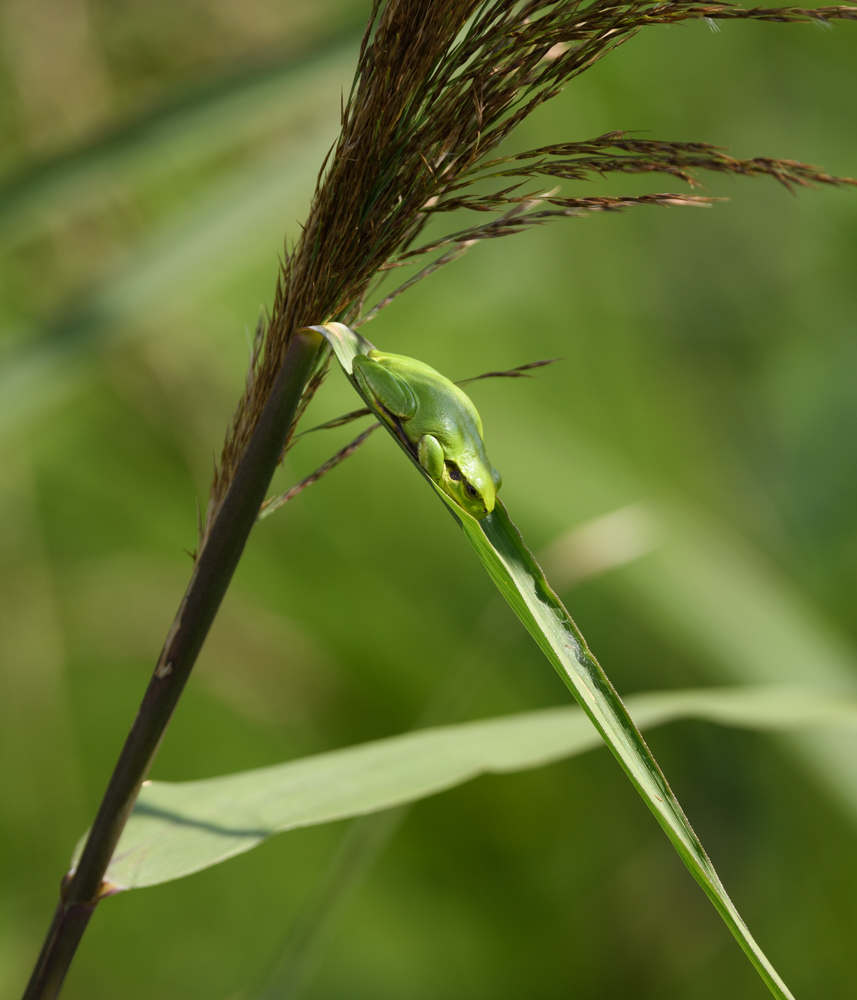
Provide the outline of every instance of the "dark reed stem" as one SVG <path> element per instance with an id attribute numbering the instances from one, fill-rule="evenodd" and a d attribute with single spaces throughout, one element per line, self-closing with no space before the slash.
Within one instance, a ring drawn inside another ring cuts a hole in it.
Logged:
<path id="1" fill-rule="evenodd" d="M 60 902 L 23 1000 L 52 1000 L 58 995 L 78 944 L 98 901 L 116 890 L 104 880 L 105 872 L 176 705 L 237 565 L 280 457 L 304 390 L 317 365 L 323 342 L 320 336 L 307 330 L 293 333 L 287 353 L 264 408 L 197 559 L 194 571 L 133 725 L 122 750 L 76 869 L 64 880 Z"/>

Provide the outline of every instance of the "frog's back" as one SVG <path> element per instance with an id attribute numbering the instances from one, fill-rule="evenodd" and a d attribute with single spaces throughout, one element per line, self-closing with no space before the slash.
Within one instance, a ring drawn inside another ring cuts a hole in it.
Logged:
<path id="1" fill-rule="evenodd" d="M 451 433 L 464 431 L 474 435 L 481 447 L 483 430 L 480 417 L 472 401 L 463 390 L 429 365 L 411 357 L 372 350 L 368 356 L 384 365 L 391 373 L 398 375 L 419 395 L 419 411 L 414 419 L 425 426 L 426 431 L 442 434 L 447 425 Z M 458 407 L 456 415 L 450 413 L 450 398 L 457 400 Z"/>

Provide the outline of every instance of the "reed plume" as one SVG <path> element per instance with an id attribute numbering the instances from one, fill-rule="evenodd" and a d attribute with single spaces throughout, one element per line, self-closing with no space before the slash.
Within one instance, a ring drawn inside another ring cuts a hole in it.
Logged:
<path id="1" fill-rule="evenodd" d="M 701 19 L 788 22 L 857 19 L 855 6 L 752 8 L 674 0 L 663 4 L 644 0 L 458 0 L 375 0 L 361 47 L 353 88 L 343 108 L 341 134 L 323 169 L 302 235 L 280 270 L 270 317 L 260 330 L 246 388 L 227 438 L 213 486 L 207 527 L 218 510 L 283 361 L 292 333 L 303 326 L 330 321 L 357 322 L 370 285 L 387 271 L 425 253 L 510 234 L 552 218 L 645 205 L 700 205 L 709 200 L 686 193 L 663 193 L 629 197 L 577 197 L 521 187 L 530 179 L 579 181 L 598 174 L 661 173 L 693 185 L 696 171 L 770 176 L 789 187 L 813 184 L 854 184 L 799 162 L 766 158 L 739 160 L 708 144 L 633 139 L 618 130 L 588 141 L 570 142 L 490 159 L 519 123 L 574 78 L 646 26 Z M 457 209 L 499 213 L 495 218 L 414 246 L 431 217 Z M 488 194 L 466 193 L 474 183 L 517 180 Z M 308 382 L 298 417 L 322 379 L 323 364 Z"/>

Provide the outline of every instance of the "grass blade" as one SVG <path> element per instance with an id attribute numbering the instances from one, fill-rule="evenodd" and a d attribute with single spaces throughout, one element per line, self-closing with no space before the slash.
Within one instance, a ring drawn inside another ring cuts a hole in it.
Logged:
<path id="1" fill-rule="evenodd" d="M 478 522 L 453 503 L 422 471 L 414 457 L 385 422 L 391 434 L 454 515 L 491 578 L 583 708 L 659 822 L 692 875 L 697 880 L 774 996 L 784 998 L 792 995 L 745 925 L 655 760 L 607 676 L 589 650 L 584 639 L 527 548 L 500 501 L 491 514 Z M 367 353 L 374 346 L 343 324 L 333 323 L 313 328 L 326 336 L 345 372 L 360 392 L 351 375 L 353 359 L 359 353 Z"/>
<path id="2" fill-rule="evenodd" d="M 441 727 L 434 727 L 268 767 L 211 779 L 174 783 L 154 781 L 145 784 L 106 875 L 117 891 L 154 885 L 184 877 L 253 848 L 271 836 L 292 829 L 373 813 L 427 797 L 487 773 L 507 773 L 538 767 L 599 747 L 602 741 L 585 714 L 577 707 L 563 707 Z M 857 700 L 794 688 L 766 686 L 645 693 L 627 699 L 637 724 L 646 728 L 685 718 L 695 718 L 735 726 L 767 730 L 857 725 Z"/>
<path id="3" fill-rule="evenodd" d="M 637 557 L 610 574 L 608 586 L 618 602 L 640 614 L 712 684 L 792 684 L 822 688 L 849 696 L 854 694 L 857 659 L 852 643 L 810 598 L 795 587 L 758 547 L 699 505 L 658 485 L 645 473 L 619 461 L 610 450 L 581 436 L 578 429 L 561 419 L 548 426 L 541 416 L 529 412 L 519 427 L 506 425 L 507 446 L 526 457 L 518 472 L 524 481 L 537 483 L 556 454 L 564 454 L 564 463 L 551 465 L 552 488 L 548 494 L 537 488 L 522 490 L 510 482 L 505 488 L 515 492 L 515 505 L 526 510 L 527 519 L 557 536 L 547 555 L 548 574 L 559 591 L 575 580 L 581 552 L 567 548 L 569 511 L 575 523 L 595 511 L 615 511 L 632 503 L 636 512 L 631 532 L 643 546 Z M 788 735 L 780 745 L 822 784 L 853 824 L 857 819 L 857 733 L 826 730 Z M 532 420 L 540 420 L 538 440 L 532 435 Z M 619 525 L 610 524 L 610 537 L 615 541 Z M 565 495 L 569 503 L 556 502 Z"/>

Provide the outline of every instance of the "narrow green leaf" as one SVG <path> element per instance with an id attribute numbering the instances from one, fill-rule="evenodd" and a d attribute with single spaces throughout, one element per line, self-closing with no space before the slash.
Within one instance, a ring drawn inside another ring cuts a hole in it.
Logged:
<path id="1" fill-rule="evenodd" d="M 585 436 L 566 419 L 540 424 L 538 437 L 527 431 L 538 416 L 530 411 L 520 428 L 506 427 L 506 447 L 515 450 L 523 481 L 537 483 L 555 454 L 563 454 L 565 462 L 551 464 L 551 489 L 520 489 L 511 481 L 505 488 L 516 493 L 515 507 L 526 511 L 528 521 L 558 535 L 547 554 L 550 579 L 559 591 L 575 580 L 580 554 L 567 546 L 573 532 L 568 531 L 569 508 L 575 520 L 594 511 L 613 511 L 634 504 L 630 539 L 632 559 L 611 573 L 607 585 L 618 600 L 636 611 L 671 644 L 682 651 L 694 668 L 708 673 L 712 684 L 795 684 L 817 686 L 851 696 L 857 688 L 857 652 L 847 636 L 752 543 L 704 509 L 660 486 Z M 857 732 L 826 730 L 791 735 L 781 744 L 809 770 L 854 823 L 857 819 Z M 610 527 L 610 544 L 620 538 L 615 525 Z M 555 503 L 556 496 L 566 496 L 567 503 Z"/>
<path id="2" fill-rule="evenodd" d="M 144 787 L 105 877 L 119 890 L 143 887 L 178 879 L 247 851 L 278 832 L 376 812 L 432 795 L 486 773 L 507 773 L 537 767 L 599 747 L 603 743 L 584 713 L 576 707 L 560 707 L 456 725 L 426 729 L 277 765 L 211 779 L 176 783 L 150 781 Z M 707 689 L 645 693 L 627 699 L 638 725 L 646 728 L 682 718 L 697 718 L 728 725 L 767 730 L 857 724 L 857 701 L 806 690 L 766 686 L 757 688 Z"/>
<path id="3" fill-rule="evenodd" d="M 422 473 L 455 517 L 492 579 L 592 721 L 674 845 L 685 864 L 701 886 L 775 997 L 792 996 L 741 918 L 655 760 L 620 699 L 557 595 L 553 592 L 500 501 L 485 519 L 476 521 L 455 504 Z M 351 374 L 353 358 L 359 353 L 367 353 L 374 346 L 343 324 L 333 323 L 313 328 L 325 335 L 356 390 L 360 391 Z M 385 426 L 421 473 L 415 458 L 385 422 Z M 367 398 L 366 402 L 383 422 L 383 417 Z"/>

